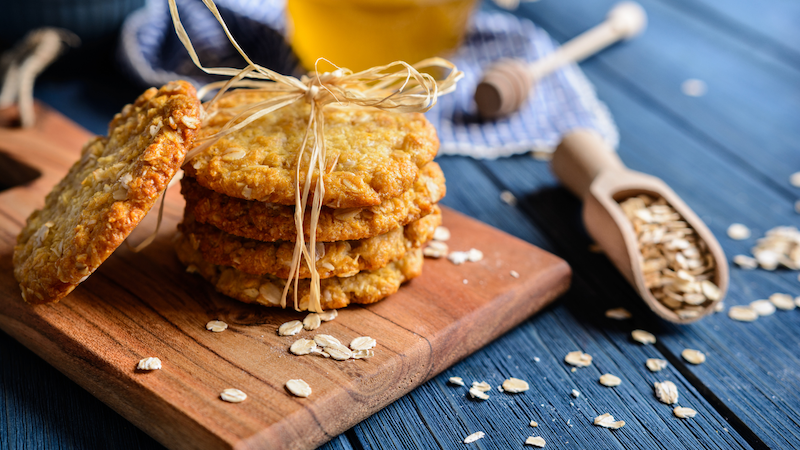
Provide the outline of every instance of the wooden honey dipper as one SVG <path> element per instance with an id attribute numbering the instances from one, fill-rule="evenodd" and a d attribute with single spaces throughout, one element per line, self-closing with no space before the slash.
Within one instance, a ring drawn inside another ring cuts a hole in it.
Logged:
<path id="1" fill-rule="evenodd" d="M 636 2 L 622 2 L 613 7 L 609 12 L 605 21 L 561 46 L 553 52 L 538 60 L 530 63 L 516 59 L 504 59 L 491 66 L 485 73 L 475 92 L 474 98 L 477 104 L 479 113 L 483 118 L 492 119 L 510 114 L 518 110 L 526 100 L 536 81 L 541 79 L 563 66 L 572 62 L 578 62 L 614 43 L 622 39 L 630 39 L 644 30 L 647 20 L 645 10 Z"/>
<path id="2" fill-rule="evenodd" d="M 659 178 L 628 169 L 609 145 L 605 143 L 598 133 L 590 130 L 574 130 L 566 135 L 554 153 L 551 166 L 553 172 L 566 187 L 583 201 L 583 218 L 587 231 L 621 273 L 638 292 L 652 310 L 660 316 L 674 323 L 691 323 L 713 312 L 717 303 L 724 298 L 729 282 L 727 259 L 717 240 L 700 218 L 691 210 L 670 187 Z M 677 313 L 655 298 L 645 281 L 642 256 L 636 232 L 619 202 L 644 193 L 653 198 L 663 198 L 682 218 L 704 243 L 715 263 L 714 275 L 711 281 L 719 288 L 719 297 L 705 306 L 697 317 L 680 317 Z"/>

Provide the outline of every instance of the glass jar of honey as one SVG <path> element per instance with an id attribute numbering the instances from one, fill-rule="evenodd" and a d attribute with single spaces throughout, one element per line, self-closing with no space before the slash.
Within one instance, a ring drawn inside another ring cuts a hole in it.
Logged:
<path id="1" fill-rule="evenodd" d="M 432 56 L 445 55 L 460 44 L 476 0 L 287 0 L 289 40 L 305 69 L 312 70 L 317 59 L 323 57 L 340 66 L 357 71 L 399 60 L 412 64 Z M 332 70 L 332 66 L 322 63 L 318 66 L 320 71 Z"/>

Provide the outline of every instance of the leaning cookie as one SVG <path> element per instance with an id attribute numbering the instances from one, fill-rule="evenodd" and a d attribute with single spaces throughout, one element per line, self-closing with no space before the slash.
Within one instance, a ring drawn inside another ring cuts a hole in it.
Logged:
<path id="1" fill-rule="evenodd" d="M 320 300 L 322 309 L 336 309 L 344 307 L 351 303 L 364 304 L 374 303 L 396 292 L 402 283 L 420 275 L 422 270 L 423 260 L 421 249 L 412 249 L 402 258 L 378 270 L 360 272 L 350 277 L 335 277 L 321 280 L 320 285 L 322 295 Z M 187 271 L 196 272 L 213 284 L 218 292 L 247 303 L 258 303 L 266 306 L 279 307 L 286 280 L 268 275 L 255 275 L 247 274 L 231 267 L 215 265 L 204 260 L 201 253 L 194 249 L 186 237 L 180 234 L 176 240 L 176 252 L 178 257 L 187 267 Z M 308 310 L 310 280 L 299 280 L 298 297 L 298 310 Z M 292 286 L 287 297 L 287 307 L 292 307 L 293 291 Z"/>
<path id="2" fill-rule="evenodd" d="M 317 254 L 321 255 L 316 262 L 316 268 L 321 279 L 339 276 L 349 276 L 362 271 L 378 269 L 402 257 L 410 249 L 420 247 L 432 238 L 436 227 L 441 224 L 441 214 L 438 206 L 433 213 L 407 225 L 377 236 L 360 240 L 317 243 Z M 229 266 L 246 273 L 259 275 L 268 274 L 281 278 L 288 278 L 292 275 L 290 269 L 295 243 L 286 241 L 270 242 L 257 241 L 228 234 L 210 225 L 197 223 L 188 212 L 179 228 L 194 248 L 202 254 L 203 259 L 214 264 Z M 300 268 L 299 278 L 310 278 L 311 274 L 304 261 Z"/>
<path id="3" fill-rule="evenodd" d="M 194 88 L 188 82 L 178 81 L 167 84 L 159 89 L 151 88 L 112 119 L 107 137 L 95 137 L 84 146 L 80 158 L 46 197 L 44 207 L 31 215 L 17 239 L 13 259 L 15 277 L 20 284 L 24 301 L 36 304 L 57 301 L 65 296 L 94 271 L 123 241 L 153 205 L 183 162 L 187 150 L 193 143 L 200 120 L 200 104 Z"/>
<path id="4" fill-rule="evenodd" d="M 419 176 L 410 189 L 397 197 L 384 200 L 380 205 L 367 208 L 339 209 L 323 207 L 319 219 L 316 239 L 322 242 L 363 239 L 384 233 L 430 214 L 439 200 L 444 197 L 446 191 L 444 175 L 436 162 L 430 162 L 423 167 Z M 182 193 L 187 202 L 186 209 L 192 213 L 197 221 L 210 224 L 230 234 L 263 241 L 294 241 L 296 237 L 294 207 L 238 199 L 206 189 L 190 177 L 184 177 L 181 183 Z M 307 240 L 309 235 L 310 214 L 306 214 L 304 226 Z"/>

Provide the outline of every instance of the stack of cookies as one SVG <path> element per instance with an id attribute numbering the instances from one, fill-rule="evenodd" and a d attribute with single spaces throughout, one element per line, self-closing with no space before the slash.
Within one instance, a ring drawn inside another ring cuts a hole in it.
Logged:
<path id="1" fill-rule="evenodd" d="M 435 130 L 422 114 L 389 112 L 370 108 L 332 104 L 324 108 L 324 136 L 326 153 L 323 204 L 316 231 L 316 270 L 320 278 L 320 301 L 322 309 L 342 308 L 350 303 L 371 304 L 397 291 L 401 283 L 419 275 L 422 268 L 421 246 L 432 238 L 434 230 L 442 222 L 437 203 L 445 194 L 444 175 L 433 159 L 439 147 Z M 186 204 L 185 215 L 176 244 L 179 259 L 214 285 L 219 292 L 245 302 L 274 306 L 284 305 L 284 288 L 292 274 L 291 267 L 297 234 L 295 221 L 296 179 L 305 180 L 310 161 L 298 157 L 307 127 L 311 105 L 300 100 L 273 112 L 220 139 L 184 165 L 186 175 L 181 182 Z M 269 99 L 274 94 L 252 90 L 237 90 L 221 99 L 198 133 L 199 140 L 217 133 L 242 110 Z M 310 293 L 311 268 L 301 261 L 298 284 L 291 283 L 285 304 L 290 307 L 296 294 L 298 310 L 313 309 Z M 310 210 L 303 215 L 305 242 L 310 238 Z M 319 171 L 314 171 L 310 190 L 313 194 Z"/>

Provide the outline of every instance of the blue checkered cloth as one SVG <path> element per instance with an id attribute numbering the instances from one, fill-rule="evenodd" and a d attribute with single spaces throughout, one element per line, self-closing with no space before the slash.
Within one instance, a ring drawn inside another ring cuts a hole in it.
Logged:
<path id="1" fill-rule="evenodd" d="M 618 132 L 605 105 L 597 99 L 593 87 L 576 64 L 569 65 L 538 81 L 535 93 L 517 114 L 501 119 L 487 122 L 478 117 L 472 96 L 484 69 L 500 58 L 517 58 L 533 61 L 553 51 L 557 45 L 546 32 L 529 21 L 507 13 L 479 10 L 474 16 L 463 45 L 448 58 L 466 74 L 455 93 L 443 96 L 427 116 L 437 129 L 441 143 L 440 153 L 465 155 L 477 158 L 494 158 L 532 151 L 552 151 L 565 133 L 578 127 L 597 130 L 613 148 L 618 144 Z M 129 16 L 123 27 L 119 58 L 127 72 L 143 85 L 160 85 L 177 78 L 188 78 L 200 85 L 215 80 L 195 67 L 174 32 L 166 1 L 150 1 L 147 7 Z M 216 0 L 220 12 L 234 36 L 251 59 L 280 73 L 300 75 L 299 63 L 285 40 L 284 0 Z M 177 0 L 179 14 L 203 64 L 208 67 L 244 67 L 243 61 L 228 42 L 220 26 L 199 0 Z"/>

